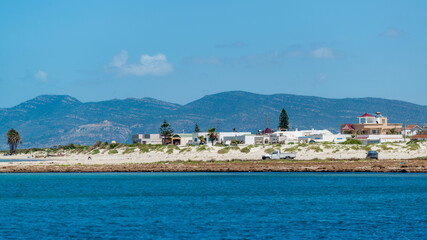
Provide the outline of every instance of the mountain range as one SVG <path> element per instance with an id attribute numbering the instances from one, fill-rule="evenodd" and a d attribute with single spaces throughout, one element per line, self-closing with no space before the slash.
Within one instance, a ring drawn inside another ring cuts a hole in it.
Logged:
<path id="1" fill-rule="evenodd" d="M 98 140 L 104 141 L 131 142 L 131 134 L 144 133 L 158 133 L 161 124 L 165 119 L 169 122 L 176 133 L 193 132 L 196 122 L 202 131 L 215 126 L 218 131 L 232 131 L 234 127 L 238 131 L 249 131 L 253 132 L 266 128 L 268 119 L 268 127 L 273 129 L 277 127 L 279 114 L 284 107 L 288 114 L 291 128 L 306 129 L 328 129 L 334 132 L 338 132 L 341 123 L 355 123 L 358 116 L 366 112 L 371 113 L 379 112 L 388 117 L 390 123 L 422 124 L 427 123 L 427 106 L 419 105 L 402 101 L 377 98 L 353 98 L 335 99 L 287 94 L 279 94 L 265 95 L 239 91 L 231 91 L 206 96 L 184 105 L 166 102 L 151 98 L 130 98 L 121 100 L 117 99 L 106 101 L 84 103 L 70 96 L 64 95 L 43 95 L 22 103 L 14 107 L 0 109 L 0 134 L 4 134 L 11 128 L 16 129 L 21 135 L 23 142 L 23 147 L 39 147 L 65 145 L 70 143 L 79 144 L 92 144 Z M 3 150 L 7 148 L 6 140 L 0 146 Z"/>

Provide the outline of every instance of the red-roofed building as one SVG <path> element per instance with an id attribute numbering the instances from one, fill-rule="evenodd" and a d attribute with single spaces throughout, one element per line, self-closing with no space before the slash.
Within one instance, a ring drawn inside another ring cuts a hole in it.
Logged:
<path id="1" fill-rule="evenodd" d="M 263 129 L 263 134 L 269 134 L 274 133 L 274 131 L 267 127 L 264 131 Z"/>
<path id="2" fill-rule="evenodd" d="M 377 112 L 374 116 L 368 113 L 366 113 L 358 117 L 359 123 L 357 124 L 341 124 L 341 134 L 368 135 L 373 134 L 378 135 L 393 134 L 400 133 L 402 128 L 402 124 L 398 123 L 387 123 L 387 117 L 382 116 L 380 112 Z"/>
<path id="3" fill-rule="evenodd" d="M 419 126 L 415 124 L 409 124 L 411 125 L 407 125 L 402 131 L 402 135 L 403 134 L 407 136 L 414 136 L 422 132 L 422 128 Z"/>
<path id="4" fill-rule="evenodd" d="M 412 136 L 411 135 L 411 140 L 423 141 L 427 141 L 427 134 L 420 134 Z"/>
<path id="5" fill-rule="evenodd" d="M 371 117 L 375 117 L 367 113 L 366 113 L 361 116 L 358 117 L 360 118 Z"/>

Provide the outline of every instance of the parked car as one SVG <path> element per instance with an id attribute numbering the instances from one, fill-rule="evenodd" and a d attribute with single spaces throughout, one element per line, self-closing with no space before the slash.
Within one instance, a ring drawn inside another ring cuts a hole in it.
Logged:
<path id="1" fill-rule="evenodd" d="M 366 158 L 367 159 L 377 159 L 378 161 L 378 152 L 376 151 L 368 151 Z"/>
<path id="2" fill-rule="evenodd" d="M 274 151 L 270 154 L 266 154 L 262 156 L 262 158 L 263 160 L 268 159 L 294 159 L 296 157 L 296 153 L 281 153 L 280 150 L 276 150 L 278 151 Z"/>

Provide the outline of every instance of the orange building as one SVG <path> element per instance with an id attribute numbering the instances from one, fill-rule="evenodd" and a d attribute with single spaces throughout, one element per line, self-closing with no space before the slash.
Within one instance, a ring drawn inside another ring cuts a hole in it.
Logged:
<path id="1" fill-rule="evenodd" d="M 395 134 L 400 133 L 402 128 L 402 123 L 388 123 L 387 117 L 382 116 L 380 112 L 377 112 L 375 116 L 366 113 L 363 115 L 358 117 L 360 123 L 356 124 L 352 124 L 348 123 L 346 124 L 341 124 L 341 134 L 367 135 L 371 135 L 372 134 L 376 135 Z"/>

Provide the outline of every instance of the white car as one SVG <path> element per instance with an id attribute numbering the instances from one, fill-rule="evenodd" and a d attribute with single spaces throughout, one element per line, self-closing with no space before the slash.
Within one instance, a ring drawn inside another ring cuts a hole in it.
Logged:
<path id="1" fill-rule="evenodd" d="M 296 157 L 296 153 L 281 153 L 280 150 L 276 150 L 278 151 L 274 151 L 270 154 L 266 154 L 262 156 L 262 158 L 263 160 L 268 159 L 294 159 Z"/>

